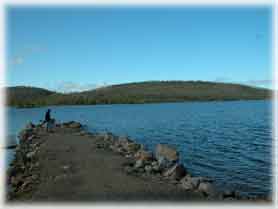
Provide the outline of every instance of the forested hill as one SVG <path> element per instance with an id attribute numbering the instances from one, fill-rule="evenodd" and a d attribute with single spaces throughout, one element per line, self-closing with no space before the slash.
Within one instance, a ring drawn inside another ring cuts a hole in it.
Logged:
<path id="1" fill-rule="evenodd" d="M 8 87 L 6 92 L 7 94 L 7 101 L 8 105 L 13 106 L 28 106 L 31 104 L 35 104 L 39 101 L 55 93 L 55 92 L 50 91 L 42 88 L 32 87 L 21 86 L 17 86 L 15 87 Z"/>
<path id="2" fill-rule="evenodd" d="M 147 82 L 131 83 L 108 86 L 89 91 L 66 94 L 58 93 L 39 88 L 29 87 L 7 87 L 7 105 L 19 107 L 27 107 L 51 105 L 63 105 L 86 104 L 121 104 L 168 102 L 197 101 L 207 101 L 230 100 L 252 100 L 271 99 L 271 91 L 267 89 L 251 87 L 245 85 L 221 83 L 198 81 L 151 81 Z"/>

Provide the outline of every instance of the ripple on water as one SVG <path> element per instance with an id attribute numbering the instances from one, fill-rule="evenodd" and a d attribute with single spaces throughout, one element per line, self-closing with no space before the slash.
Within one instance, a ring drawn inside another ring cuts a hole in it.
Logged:
<path id="1" fill-rule="evenodd" d="M 266 101 L 238 101 L 236 102 L 194 102 L 140 105 L 109 105 L 79 106 L 69 106 L 51 107 L 53 116 L 59 121 L 80 120 L 80 122 L 88 125 L 88 130 L 97 131 L 110 131 L 117 135 L 127 135 L 153 150 L 156 143 L 167 143 L 177 147 L 180 152 L 182 161 L 193 175 L 197 175 L 210 177 L 215 180 L 217 185 L 221 188 L 225 187 L 239 189 L 242 193 L 251 194 L 269 194 L 271 190 L 271 155 L 272 149 L 270 117 L 271 119 L 270 102 Z M 10 119 L 8 133 L 16 134 L 29 120 L 36 122 L 40 120 L 44 116 L 44 112 L 48 107 L 43 108 L 27 109 L 10 109 L 8 115 Z"/>

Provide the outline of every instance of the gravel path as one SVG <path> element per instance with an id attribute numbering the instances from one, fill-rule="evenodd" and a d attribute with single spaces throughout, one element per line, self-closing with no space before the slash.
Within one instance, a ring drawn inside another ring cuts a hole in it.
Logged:
<path id="1" fill-rule="evenodd" d="M 62 202 L 77 201 L 93 201 L 95 202 L 110 201 L 180 201 L 184 200 L 191 201 L 205 199 L 199 193 L 187 192 L 170 182 L 165 181 L 159 176 L 152 176 L 132 175 L 125 173 L 123 165 L 128 162 L 127 158 L 106 148 L 100 148 L 98 145 L 102 139 L 89 134 L 81 135 L 79 130 L 59 127 L 55 129 L 54 133 L 47 133 L 41 130 L 38 134 L 39 138 L 33 139 L 41 144 L 36 155 L 36 162 L 40 163 L 39 169 L 32 171 L 32 175 L 38 174 L 39 178 L 39 183 L 28 191 L 23 192 L 17 196 L 16 200 L 23 201 L 30 201 L 34 202 L 38 201 L 49 202 L 58 201 Z"/>

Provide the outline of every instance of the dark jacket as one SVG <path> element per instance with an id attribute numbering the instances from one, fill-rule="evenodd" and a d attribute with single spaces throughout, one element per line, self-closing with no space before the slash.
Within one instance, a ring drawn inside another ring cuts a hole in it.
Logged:
<path id="1" fill-rule="evenodd" d="M 51 120 L 50 113 L 50 111 L 47 111 L 45 115 L 45 121 L 48 122 Z"/>

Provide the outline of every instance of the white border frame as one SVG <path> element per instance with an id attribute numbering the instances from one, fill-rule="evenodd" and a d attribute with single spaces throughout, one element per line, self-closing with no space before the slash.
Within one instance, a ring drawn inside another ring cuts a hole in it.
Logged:
<path id="1" fill-rule="evenodd" d="M 34 5 L 37 6 L 83 6 L 81 5 L 102 6 L 166 6 L 177 5 L 200 6 L 245 6 L 272 5 L 273 11 L 272 31 L 273 49 L 272 54 L 273 70 L 272 72 L 274 89 L 278 90 L 278 71 L 277 67 L 278 49 L 278 43 L 277 39 L 278 31 L 277 20 L 278 16 L 277 12 L 278 12 L 277 4 L 275 0 L 200 0 L 114 0 L 66 0 L 43 0 L 39 1 L 33 0 L 25 0 L 27 1 L 19 0 L 5 0 L 0 2 L 0 27 L 4 33 L 0 33 L 0 54 L 2 59 L 0 59 L 0 103 L 3 108 L 0 108 L 0 121 L 1 147 L 4 147 L 5 127 L 5 111 L 4 107 L 5 101 L 5 92 L 3 87 L 5 86 L 5 69 L 6 64 L 5 45 L 5 11 L 7 5 L 30 6 Z M 156 208 L 171 208 L 174 206 L 177 208 L 187 207 L 188 208 L 223 208 L 223 206 L 226 208 L 274 208 L 278 207 L 277 202 L 277 159 L 278 137 L 277 124 L 278 104 L 277 97 L 278 95 L 276 90 L 273 96 L 273 108 L 272 112 L 273 118 L 272 124 L 273 126 L 273 153 L 272 157 L 273 165 L 273 204 L 258 204 L 252 203 L 248 204 L 218 203 L 204 203 L 200 204 L 190 203 L 182 205 L 178 204 L 170 205 L 172 204 L 146 204 L 148 203 L 130 205 L 121 203 L 113 205 L 110 203 L 106 205 L 98 204 L 59 204 L 58 205 L 64 208 L 75 207 L 90 207 L 92 206 L 97 207 L 131 208 L 129 207 L 138 208 L 143 208 L 149 206 Z M 50 203 L 40 204 L 6 204 L 4 201 L 4 185 L 2 185 L 0 191 L 0 200 L 2 204 L 1 207 L 14 208 L 37 208 L 38 206 L 46 208 L 51 208 L 56 205 Z M 2 182 L 4 182 L 5 173 L 3 173 L 5 167 L 4 162 L 4 152 L 1 152 L 0 170 L 2 171 L 0 175 Z"/>

